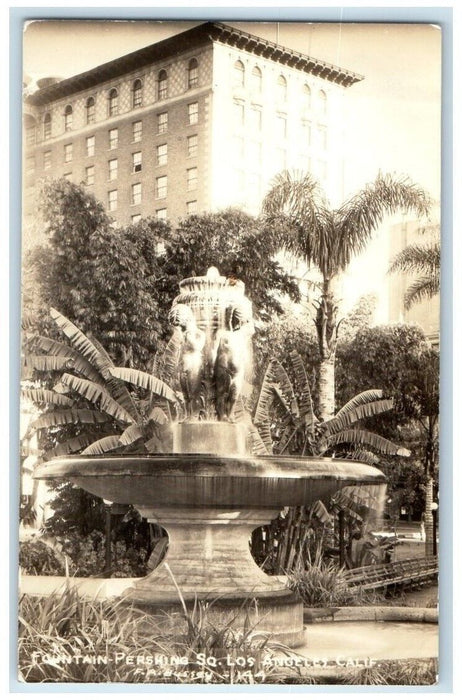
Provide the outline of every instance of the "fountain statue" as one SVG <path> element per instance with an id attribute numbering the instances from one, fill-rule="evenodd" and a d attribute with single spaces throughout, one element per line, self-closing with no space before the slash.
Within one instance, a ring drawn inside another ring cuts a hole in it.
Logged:
<path id="1" fill-rule="evenodd" d="M 303 609 L 301 600 L 286 587 L 284 577 L 270 576 L 257 566 L 251 555 L 249 542 L 252 531 L 275 518 L 284 506 L 306 505 L 325 500 L 344 486 L 366 485 L 378 495 L 383 494 L 385 478 L 377 468 L 349 460 L 251 454 L 249 434 L 252 427 L 244 409 L 251 373 L 253 323 L 251 305 L 241 281 L 220 276 L 216 268 L 211 268 L 206 276 L 187 279 L 180 283 L 180 295 L 175 299 L 169 319 L 181 338 L 176 381 L 184 400 L 184 418 L 173 425 L 173 453 L 160 455 L 137 455 L 77 456 L 57 458 L 40 467 L 35 476 L 40 479 L 69 481 L 106 500 L 132 504 L 148 520 L 162 525 L 168 532 L 169 542 L 165 561 L 147 576 L 137 580 L 125 593 L 126 599 L 150 610 L 172 612 L 179 611 L 179 590 L 186 605 L 193 605 L 197 599 L 214 602 L 209 612 L 218 619 L 232 616 L 236 625 L 240 625 L 247 614 L 255 628 L 291 646 L 303 643 Z M 250 612 L 244 609 L 245 600 L 252 603 Z"/>

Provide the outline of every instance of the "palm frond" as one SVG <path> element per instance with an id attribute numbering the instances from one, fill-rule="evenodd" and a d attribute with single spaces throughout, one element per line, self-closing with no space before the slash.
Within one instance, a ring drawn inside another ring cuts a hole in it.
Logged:
<path id="1" fill-rule="evenodd" d="M 120 435 L 109 435 L 98 440 L 92 443 L 82 451 L 82 455 L 100 455 L 106 453 L 115 449 L 121 446 Z"/>
<path id="2" fill-rule="evenodd" d="M 176 403 L 178 399 L 174 391 L 163 381 L 145 372 L 138 370 L 127 368 L 114 367 L 109 370 L 113 376 L 123 381 L 148 390 L 154 394 L 166 399 L 171 402 Z"/>
<path id="3" fill-rule="evenodd" d="M 24 389 L 21 393 L 21 397 L 26 400 L 41 404 L 42 403 L 50 404 L 58 406 L 65 406 L 70 407 L 73 405 L 73 401 L 66 396 L 51 390 L 41 389 Z"/>
<path id="4" fill-rule="evenodd" d="M 385 216 L 401 211 L 406 213 L 413 212 L 419 217 L 428 216 L 430 209 L 431 201 L 425 191 L 405 177 L 395 177 L 389 174 L 379 174 L 375 181 L 368 185 L 340 207 L 335 214 L 336 226 L 338 233 L 337 241 L 336 262 L 340 270 L 344 270 L 350 262 L 352 257 L 362 252 L 365 248 L 373 232 L 383 220 Z"/>
<path id="5" fill-rule="evenodd" d="M 404 298 L 404 307 L 407 309 L 425 299 L 430 299 L 439 293 L 440 289 L 440 280 L 439 275 L 433 276 L 421 277 L 411 284 L 406 290 Z"/>
<path id="6" fill-rule="evenodd" d="M 440 242 L 436 241 L 423 244 L 409 244 L 395 256 L 388 271 L 390 273 L 401 271 L 409 273 L 425 273 L 428 275 L 438 275 L 440 268 L 441 249 Z"/>
<path id="7" fill-rule="evenodd" d="M 34 421 L 30 426 L 36 430 L 39 430 L 43 428 L 54 427 L 71 424 L 100 424 L 108 422 L 108 416 L 101 412 L 88 409 L 72 409 L 70 410 L 55 411 L 44 414 Z"/>
<path id="8" fill-rule="evenodd" d="M 116 420 L 126 423 L 132 423 L 134 418 L 116 401 L 112 397 L 102 386 L 88 380 L 66 373 L 61 376 L 61 382 L 97 406 L 99 410 L 103 411 Z"/>
<path id="9" fill-rule="evenodd" d="M 374 433 L 361 429 L 350 429 L 335 433 L 334 435 L 327 437 L 326 442 L 328 447 L 333 447 L 340 444 L 361 445 L 369 445 L 382 454 L 402 456 L 410 457 L 410 452 L 405 448 L 401 447 L 386 439 Z"/>

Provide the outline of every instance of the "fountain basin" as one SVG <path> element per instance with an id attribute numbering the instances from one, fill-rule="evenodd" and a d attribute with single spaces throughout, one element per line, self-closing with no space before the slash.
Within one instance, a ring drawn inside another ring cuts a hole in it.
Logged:
<path id="1" fill-rule="evenodd" d="M 151 611 L 167 612 L 172 619 L 179 614 L 180 593 L 185 605 L 193 608 L 198 599 L 213 604 L 209 617 L 217 624 L 225 624 L 231 617 L 236 625 L 243 626 L 246 619 L 260 632 L 268 633 L 285 644 L 296 646 L 303 643 L 303 608 L 301 600 L 287 588 L 284 577 L 269 576 L 257 566 L 251 555 L 249 541 L 253 530 L 275 518 L 284 506 L 310 505 L 319 500 L 326 500 L 343 486 L 368 485 L 371 489 L 384 490 L 385 477 L 377 468 L 353 461 L 279 456 L 237 456 L 181 453 L 165 455 L 81 456 L 56 459 L 36 469 L 35 478 L 51 480 L 67 480 L 93 494 L 114 502 L 133 504 L 149 521 L 159 523 L 166 529 L 169 537 L 168 551 L 163 563 L 146 577 L 138 580 L 122 595 L 125 599 Z"/>
<path id="2" fill-rule="evenodd" d="M 110 501 L 145 506 L 189 506 L 255 508 L 269 508 L 279 510 L 286 506 L 307 505 L 328 498 L 343 486 L 385 484 L 385 477 L 378 469 L 362 463 L 346 460 L 275 456 L 241 457 L 221 455 L 180 453 L 165 455 L 79 456 L 55 459 L 39 467 L 33 476 L 39 479 L 68 480 L 93 494 Z"/>

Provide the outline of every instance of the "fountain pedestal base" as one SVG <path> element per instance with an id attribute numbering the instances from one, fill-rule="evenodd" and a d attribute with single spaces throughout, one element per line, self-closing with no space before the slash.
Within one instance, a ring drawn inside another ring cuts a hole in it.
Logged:
<path id="1" fill-rule="evenodd" d="M 155 570 L 127 591 L 126 599 L 152 611 L 163 611 L 176 616 L 182 605 L 181 598 L 189 609 L 198 601 L 208 603 L 207 618 L 214 624 L 233 622 L 233 626 L 243 628 L 246 619 L 250 628 L 256 632 L 268 634 L 291 647 L 303 642 L 303 607 L 301 601 L 288 589 L 282 577 L 267 575 L 258 567 L 251 555 L 249 543 L 252 530 L 276 517 L 279 510 L 261 508 L 255 509 L 242 509 L 145 507 L 136 505 L 143 516 L 162 525 L 168 531 L 169 543 L 165 559 Z"/>

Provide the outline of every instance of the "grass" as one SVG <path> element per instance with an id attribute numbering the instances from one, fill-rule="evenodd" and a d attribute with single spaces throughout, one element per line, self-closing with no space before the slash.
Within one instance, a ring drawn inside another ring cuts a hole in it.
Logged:
<path id="1" fill-rule="evenodd" d="M 339 679 L 339 684 L 344 685 L 388 685 L 407 686 L 412 685 L 423 686 L 434 685 L 438 679 L 438 663 L 436 659 L 410 659 L 406 660 L 398 660 L 382 662 L 371 668 L 365 668 L 360 670 L 348 672 Z"/>
<path id="2" fill-rule="evenodd" d="M 179 636 L 173 620 L 151 615 L 121 602 L 84 600 L 70 587 L 62 594 L 39 599 L 23 595 L 20 601 L 18 659 L 20 680 L 29 683 L 75 682 L 80 683 L 222 683 L 231 684 L 282 683 L 290 676 L 295 680 L 299 674 L 297 669 L 283 669 L 270 663 L 274 654 L 291 653 L 287 648 L 259 634 L 248 623 L 236 629 L 233 616 L 218 625 L 211 622 L 210 605 L 197 602 L 192 611 L 180 613 L 185 633 Z"/>

